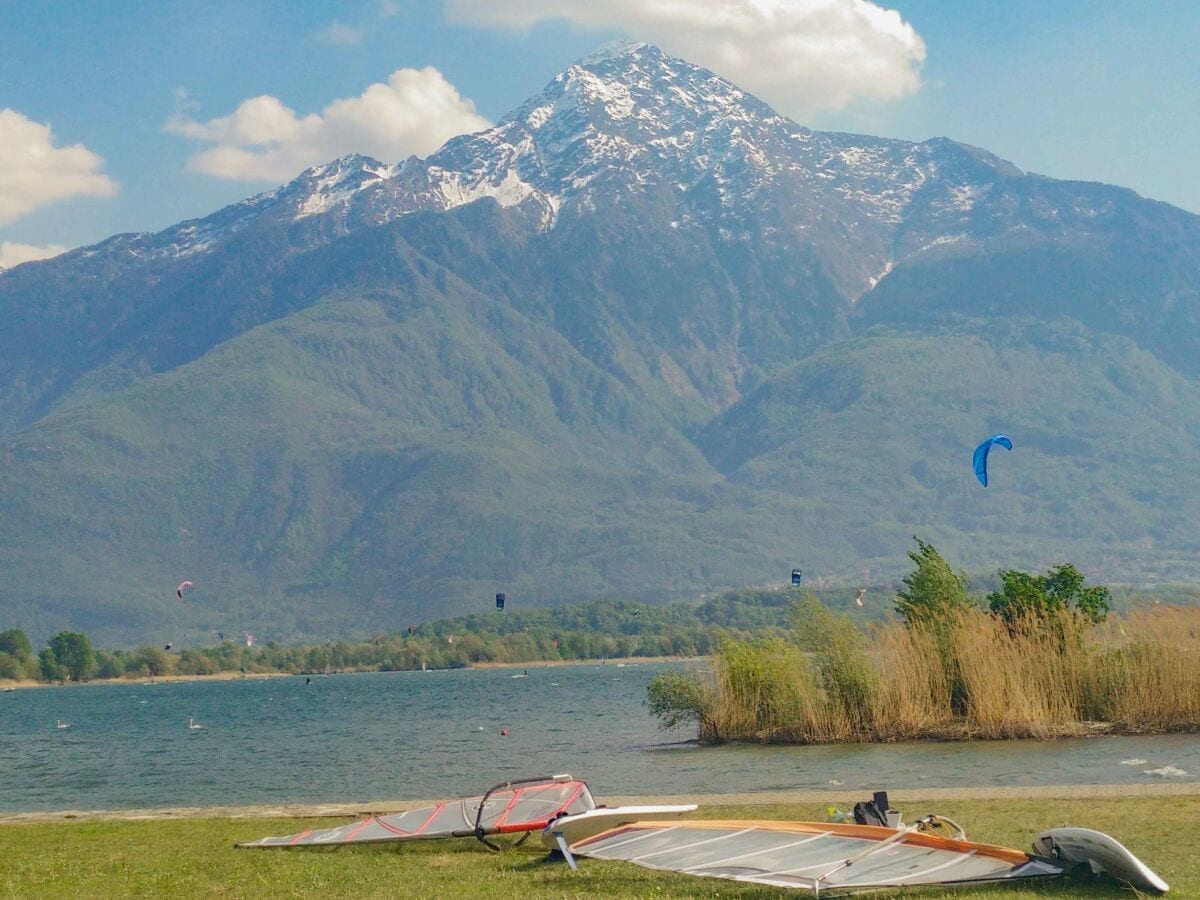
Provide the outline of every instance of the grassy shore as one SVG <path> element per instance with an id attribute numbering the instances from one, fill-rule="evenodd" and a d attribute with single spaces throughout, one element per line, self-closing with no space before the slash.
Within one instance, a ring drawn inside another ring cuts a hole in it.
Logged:
<path id="1" fill-rule="evenodd" d="M 546 854 L 533 846 L 495 855 L 469 840 L 419 842 L 402 846 L 353 847 L 331 852 L 234 850 L 234 842 L 326 824 L 339 824 L 346 819 L 213 819 L 164 821 L 89 821 L 76 824 L 0 825 L 0 896 L 11 897 L 364 897 L 390 896 L 452 898 L 471 896 L 537 898 L 588 897 L 776 897 L 793 895 L 777 890 L 647 871 L 627 864 L 583 860 L 578 873 L 545 860 Z M 1169 882 L 1176 897 L 1200 897 L 1200 840 L 1192 824 L 1200 817 L 1200 797 L 1077 800 L 965 800 L 909 801 L 901 805 L 908 819 L 934 810 L 963 823 L 972 839 L 1027 849 L 1035 832 L 1062 824 L 1091 827 L 1113 834 Z M 922 890 L 872 894 L 876 897 L 1089 898 L 1132 897 L 1131 893 L 1112 885 L 1061 881 L 1024 888 L 993 887 L 962 891 Z M 703 805 L 702 816 L 723 818 L 824 819 L 823 805 L 802 804 Z"/>

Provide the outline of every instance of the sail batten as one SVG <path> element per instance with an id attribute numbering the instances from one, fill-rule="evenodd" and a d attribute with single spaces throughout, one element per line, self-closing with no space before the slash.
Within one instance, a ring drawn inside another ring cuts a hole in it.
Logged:
<path id="1" fill-rule="evenodd" d="M 578 841 L 569 848 L 574 855 L 630 862 L 648 868 L 801 890 L 824 896 L 888 887 L 930 884 L 967 884 L 1061 876 L 1063 867 L 1019 851 L 901 829 L 840 824 L 757 821 L 697 821 L 680 823 L 636 822 Z"/>

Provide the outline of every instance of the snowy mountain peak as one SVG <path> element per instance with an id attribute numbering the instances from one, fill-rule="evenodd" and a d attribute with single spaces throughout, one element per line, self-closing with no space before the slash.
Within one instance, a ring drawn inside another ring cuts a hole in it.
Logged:
<path id="1" fill-rule="evenodd" d="M 571 207 L 600 183 L 614 180 L 628 186 L 698 182 L 714 166 L 731 159 L 740 170 L 747 156 L 760 176 L 769 170 L 764 144 L 772 133 L 785 149 L 793 132 L 806 132 L 724 79 L 703 68 L 669 56 L 653 45 L 626 42 L 607 46 L 564 69 L 539 93 L 509 114 L 490 130 L 454 139 L 427 160 L 438 191 L 448 205 L 457 205 L 458 199 L 492 196 L 506 206 L 533 200 L 545 209 L 544 224 L 551 227 L 561 209 Z"/>
<path id="2" fill-rule="evenodd" d="M 962 220 L 997 178 L 1021 173 L 989 153 L 942 139 L 919 143 L 810 131 L 713 72 L 667 54 L 653 45 L 628 41 L 607 44 L 559 72 L 544 89 L 483 132 L 455 137 L 426 159 L 411 157 L 393 166 L 355 153 L 306 170 L 290 183 L 199 220 L 131 240 L 125 250 L 136 256 L 186 256 L 205 251 L 256 222 L 315 223 L 297 231 L 292 239 L 305 245 L 422 210 L 444 211 L 488 197 L 504 207 L 522 207 L 543 230 L 553 228 L 565 214 L 591 215 L 599 199 L 653 191 L 665 192 L 676 206 L 672 228 L 715 223 L 723 240 L 747 232 L 738 222 L 787 206 L 788 232 L 779 240 L 801 240 L 827 220 L 871 222 L 886 229 L 900 222 L 917 196 L 930 197 L 929 184 L 940 185 L 930 208 L 946 219 Z M 870 262 L 881 269 L 890 259 Z"/>
<path id="3" fill-rule="evenodd" d="M 645 50 L 661 54 L 658 48 L 643 42 L 624 39 L 617 39 L 601 45 L 578 61 L 577 65 L 588 66 L 614 59 L 623 56 L 633 55 Z"/>
<path id="4" fill-rule="evenodd" d="M 503 119 L 501 123 L 529 118 L 531 112 L 539 112 L 534 123 L 538 127 L 544 125 L 548 109 L 561 116 L 577 110 L 587 113 L 596 127 L 619 122 L 635 121 L 643 134 L 648 135 L 670 129 L 684 120 L 723 116 L 779 118 L 770 108 L 712 72 L 681 59 L 671 57 L 652 44 L 623 42 L 598 51 L 574 63 L 554 78 L 540 94 L 527 101 Z"/>
<path id="5" fill-rule="evenodd" d="M 326 212 L 346 203 L 357 193 L 390 177 L 394 173 L 392 168 L 372 158 L 356 154 L 349 154 L 322 165 L 309 168 L 275 195 L 282 200 L 294 200 L 294 213 L 296 220 Z"/>

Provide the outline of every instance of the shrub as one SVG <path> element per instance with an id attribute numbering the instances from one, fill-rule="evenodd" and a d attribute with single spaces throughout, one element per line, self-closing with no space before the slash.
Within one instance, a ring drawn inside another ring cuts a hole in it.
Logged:
<path id="1" fill-rule="evenodd" d="M 903 579 L 904 589 L 897 592 L 895 603 L 896 612 L 910 625 L 940 622 L 959 611 L 972 607 L 968 592 L 969 580 L 964 573 L 955 573 L 933 546 L 914 536 L 919 548 L 907 554 L 916 566 L 915 570 Z"/>
<path id="2" fill-rule="evenodd" d="M 1096 624 L 1104 620 L 1111 606 L 1111 597 L 1107 588 L 1100 586 L 1085 587 L 1083 575 L 1071 563 L 1051 568 L 1045 576 L 1037 576 L 1014 570 L 1007 570 L 1000 573 L 1002 589 L 987 596 L 988 605 L 992 612 L 1002 618 L 1012 629 L 1023 620 L 1029 625 L 1031 618 L 1044 619 L 1062 612 L 1071 612 L 1083 623 Z M 1065 625 L 1070 623 L 1060 617 L 1059 622 Z"/>

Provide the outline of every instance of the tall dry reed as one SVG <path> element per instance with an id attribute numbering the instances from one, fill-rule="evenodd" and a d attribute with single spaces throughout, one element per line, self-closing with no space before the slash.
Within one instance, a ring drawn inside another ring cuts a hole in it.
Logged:
<path id="1" fill-rule="evenodd" d="M 1200 729 L 1200 608 L 1163 606 L 1135 612 L 1107 623 L 1097 632 L 1092 652 L 1093 664 L 1089 695 L 1089 712 L 1093 718 L 1109 720 L 1121 730 L 1133 732 L 1153 732 Z"/>
<path id="2" fill-rule="evenodd" d="M 953 675 L 942 662 L 941 636 L 935 629 L 928 627 L 907 628 L 894 621 L 870 631 L 868 654 L 879 670 L 878 687 L 872 698 L 870 738 L 889 742 L 947 733 L 953 722 L 951 703 Z"/>
<path id="3" fill-rule="evenodd" d="M 842 616 L 802 605 L 796 641 L 728 642 L 713 660 L 713 690 L 706 713 L 723 738 L 807 743 L 864 740 L 888 741 L 928 737 L 1045 738 L 1083 732 L 1095 721 L 1124 732 L 1200 730 L 1200 607 L 1158 607 L 1111 618 L 1101 626 L 1091 627 L 1067 611 L 1008 624 L 983 610 L 964 610 L 935 625 L 910 627 L 896 619 L 860 633 Z"/>
<path id="4" fill-rule="evenodd" d="M 757 642 L 729 642 L 713 660 L 716 685 L 715 703 L 710 715 L 724 737 L 802 743 L 824 743 L 848 739 L 845 723 L 840 721 L 821 686 L 812 663 L 796 645 L 777 637 Z"/>
<path id="5" fill-rule="evenodd" d="M 966 699 L 965 725 L 969 736 L 988 738 L 1046 738 L 1080 729 L 1078 681 L 1082 651 L 1076 625 L 1068 615 L 1025 620 L 1012 630 L 1003 620 L 982 611 L 974 610 L 959 613 L 951 625 L 951 640 Z"/>

